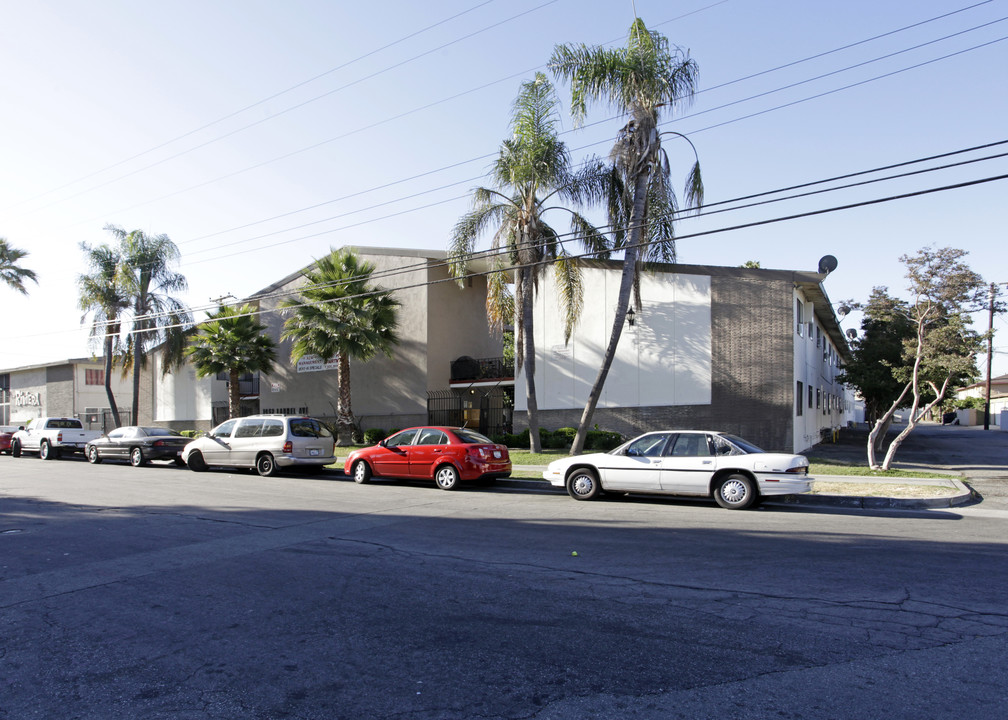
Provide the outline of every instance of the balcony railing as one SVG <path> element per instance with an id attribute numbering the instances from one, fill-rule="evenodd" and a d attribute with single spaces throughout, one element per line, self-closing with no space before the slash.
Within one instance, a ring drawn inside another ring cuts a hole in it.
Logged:
<path id="1" fill-rule="evenodd" d="M 514 365 L 512 361 L 503 357 L 478 359 L 466 356 L 457 359 L 451 363 L 450 378 L 452 382 L 503 380 L 514 380 Z"/>

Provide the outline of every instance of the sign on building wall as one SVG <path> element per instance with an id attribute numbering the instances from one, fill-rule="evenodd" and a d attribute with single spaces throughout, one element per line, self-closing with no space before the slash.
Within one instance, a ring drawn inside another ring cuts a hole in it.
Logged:
<path id="1" fill-rule="evenodd" d="M 13 394 L 14 402 L 15 406 L 22 407 L 41 407 L 41 395 L 39 392 L 15 391 Z"/>
<path id="2" fill-rule="evenodd" d="M 335 358 L 330 360 L 324 361 L 318 356 L 311 355 L 305 357 L 298 361 L 296 368 L 298 373 L 317 372 L 321 371 L 334 370 L 338 368 L 338 362 Z"/>

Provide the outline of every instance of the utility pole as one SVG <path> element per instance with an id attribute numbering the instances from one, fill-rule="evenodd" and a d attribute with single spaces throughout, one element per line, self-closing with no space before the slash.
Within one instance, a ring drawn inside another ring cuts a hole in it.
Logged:
<path id="1" fill-rule="evenodd" d="M 984 414 L 984 430 L 990 430 L 990 405 L 991 387 L 992 353 L 993 322 L 995 306 L 996 284 L 992 282 L 990 288 L 989 319 L 987 351 L 987 363 Z"/>

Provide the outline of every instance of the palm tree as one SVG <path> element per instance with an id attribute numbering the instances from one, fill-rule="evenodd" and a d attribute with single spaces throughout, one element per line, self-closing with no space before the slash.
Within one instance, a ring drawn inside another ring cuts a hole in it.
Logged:
<path id="1" fill-rule="evenodd" d="M 121 328 L 121 315 L 130 305 L 129 298 L 121 283 L 121 257 L 118 251 L 106 244 L 94 248 L 83 242 L 79 245 L 85 253 L 90 274 L 78 275 L 79 300 L 78 305 L 83 312 L 81 323 L 92 314 L 90 338 L 93 343 L 102 347 L 105 367 L 104 374 L 104 384 L 115 427 L 120 427 L 119 410 L 111 388 L 111 379 L 116 347 Z"/>
<path id="2" fill-rule="evenodd" d="M 34 271 L 19 266 L 18 262 L 30 253 L 10 246 L 5 238 L 0 237 L 0 278 L 10 287 L 24 295 L 28 294 L 24 284 L 27 279 L 37 284 L 37 276 Z"/>
<path id="3" fill-rule="evenodd" d="M 686 51 L 670 45 L 660 33 L 648 31 L 641 19 L 636 17 L 630 29 L 627 48 L 610 49 L 580 45 L 560 45 L 555 48 L 549 66 L 556 75 L 572 83 L 572 112 L 577 121 L 583 121 L 588 101 L 603 101 L 630 118 L 619 132 L 610 157 L 623 180 L 624 194 L 622 201 L 610 206 L 611 222 L 615 228 L 614 249 L 624 251 L 623 269 L 615 317 L 602 365 L 588 397 L 571 453 L 578 453 L 582 450 L 589 426 L 617 348 L 632 294 L 636 305 L 640 310 L 639 275 L 641 262 L 674 262 L 675 244 L 672 218 L 677 209 L 677 201 L 669 180 L 670 173 L 668 157 L 662 148 L 659 130 L 660 112 L 692 101 L 698 69 Z M 687 176 L 685 195 L 687 206 L 698 208 L 702 205 L 703 188 L 698 159 Z"/>
<path id="4" fill-rule="evenodd" d="M 391 357 L 392 347 L 398 343 L 397 328 L 399 303 L 390 294 L 369 283 L 375 268 L 374 264 L 361 260 L 352 249 L 334 250 L 303 273 L 306 283 L 300 291 L 300 298 L 284 300 L 280 305 L 292 314 L 285 322 L 281 339 L 292 339 L 291 362 L 296 363 L 305 357 L 316 356 L 323 360 L 337 359 L 338 394 L 336 427 L 340 444 L 351 444 L 356 423 L 352 411 L 350 375 L 350 358 L 366 362 L 379 352 Z"/>
<path id="5" fill-rule="evenodd" d="M 267 327 L 255 320 L 256 309 L 251 305 L 245 305 L 239 308 L 221 306 L 200 325 L 197 333 L 190 341 L 184 353 L 195 366 L 197 377 L 206 377 L 227 371 L 229 378 L 229 417 L 238 417 L 240 413 L 239 379 L 242 374 L 257 372 L 271 373 L 276 359 L 276 347 L 274 341 L 263 333 Z"/>
<path id="6" fill-rule="evenodd" d="M 581 311 L 583 295 L 580 269 L 576 259 L 569 254 L 560 236 L 543 218 L 550 209 L 565 210 L 571 215 L 570 239 L 584 245 L 591 254 L 606 251 L 606 240 L 582 214 L 549 203 L 557 201 L 575 205 L 602 199 L 605 192 L 605 171 L 600 163 L 590 161 L 581 170 L 573 172 L 567 146 L 557 138 L 558 101 L 553 87 L 541 72 L 533 80 L 524 82 L 512 109 L 512 137 L 504 140 L 490 175 L 492 187 L 479 187 L 474 191 L 473 209 L 458 221 L 453 231 L 449 255 L 454 276 L 464 278 L 477 239 L 488 229 L 493 229 L 493 270 L 488 277 L 487 316 L 491 326 L 499 332 L 505 322 L 512 320 L 516 307 L 516 367 L 524 367 L 531 451 L 541 451 L 535 383 L 535 355 L 532 308 L 539 277 L 552 263 L 561 298 L 565 324 L 565 341 L 569 339 Z M 506 264 L 515 268 L 515 294 L 512 298 L 506 287 Z"/>
<path id="7" fill-rule="evenodd" d="M 162 373 L 166 372 L 182 363 L 186 339 L 186 328 L 194 322 L 188 307 L 169 293 L 187 290 L 187 282 L 184 276 L 169 267 L 181 257 L 178 248 L 166 234 L 152 235 L 140 230 L 127 231 L 110 224 L 105 228 L 117 239 L 122 260 L 122 284 L 128 295 L 132 306 L 124 362 L 132 366 L 133 395 L 132 410 L 133 422 L 138 422 L 140 373 L 146 366 L 146 350 L 162 342 Z"/>

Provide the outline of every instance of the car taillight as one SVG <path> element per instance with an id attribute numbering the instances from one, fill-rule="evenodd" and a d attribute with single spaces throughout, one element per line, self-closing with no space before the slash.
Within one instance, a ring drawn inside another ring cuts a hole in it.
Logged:
<path id="1" fill-rule="evenodd" d="M 62 443 L 62 432 L 58 432 L 56 439 L 57 444 L 58 444 Z"/>
<path id="2" fill-rule="evenodd" d="M 282 448 L 282 452 L 287 453 L 292 453 L 293 447 L 292 441 L 288 441 L 284 443 Z"/>
<path id="3" fill-rule="evenodd" d="M 791 473 L 802 474 L 808 474 L 808 466 L 799 466 L 790 468 L 785 472 Z"/>
<path id="4" fill-rule="evenodd" d="M 161 440 L 158 440 L 153 442 L 153 446 L 156 447 L 163 447 L 165 444 L 165 442 Z"/>

